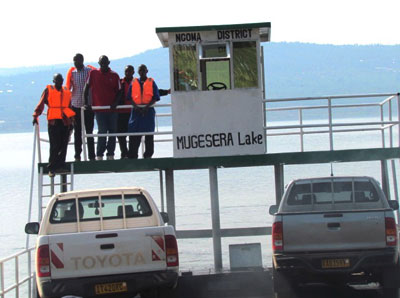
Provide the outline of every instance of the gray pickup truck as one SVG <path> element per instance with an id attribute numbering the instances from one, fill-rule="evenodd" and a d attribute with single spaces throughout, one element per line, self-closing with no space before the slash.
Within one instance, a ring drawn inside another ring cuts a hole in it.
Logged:
<path id="1" fill-rule="evenodd" d="M 275 205 L 270 207 L 270 214 L 274 216 L 272 229 L 273 271 L 274 289 L 276 297 L 292 297 L 294 288 L 311 283 L 326 283 L 338 285 L 345 285 L 376 282 L 380 284 L 385 298 L 398 297 L 398 286 L 397 282 L 399 259 L 398 231 L 394 211 L 399 208 L 398 202 L 393 200 L 387 200 L 377 181 L 370 177 L 326 177 L 294 180 L 288 185 L 279 206 Z"/>

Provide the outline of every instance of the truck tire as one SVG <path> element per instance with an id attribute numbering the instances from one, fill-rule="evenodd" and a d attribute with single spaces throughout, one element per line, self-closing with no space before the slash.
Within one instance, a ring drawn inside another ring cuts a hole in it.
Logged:
<path id="1" fill-rule="evenodd" d="M 177 293 L 177 289 L 176 287 L 172 288 L 167 287 L 163 287 L 158 289 L 158 294 L 157 298 L 174 298 L 178 297 Z"/>
<path id="2" fill-rule="evenodd" d="M 141 298 L 173 298 L 177 297 L 177 292 L 176 288 L 162 287 L 159 288 L 151 289 L 141 292 L 140 295 Z"/>
<path id="3" fill-rule="evenodd" d="M 294 294 L 293 286 L 294 286 L 290 279 L 281 272 L 277 270 L 273 267 L 272 270 L 272 275 L 273 287 L 275 298 L 289 298 L 296 297 L 295 292 Z"/>
<path id="4" fill-rule="evenodd" d="M 399 260 L 398 260 L 395 266 L 390 267 L 386 268 L 385 269 L 382 275 L 382 287 L 383 297 L 394 298 L 399 298 L 399 291 L 400 269 L 400 264 Z"/>
<path id="5" fill-rule="evenodd" d="M 387 288 L 383 287 L 382 294 L 383 297 L 386 298 L 399 298 L 399 288 Z"/>

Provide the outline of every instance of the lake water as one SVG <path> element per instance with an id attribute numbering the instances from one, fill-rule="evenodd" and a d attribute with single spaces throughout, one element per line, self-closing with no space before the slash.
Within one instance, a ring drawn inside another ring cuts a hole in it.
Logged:
<path id="1" fill-rule="evenodd" d="M 0 202 L 0 259 L 24 249 L 26 237 L 24 227 L 28 217 L 28 212 L 33 143 L 33 133 L 16 133 L 12 134 L 0 134 L 0 169 L 1 173 L 0 188 L 1 197 Z M 251 167 L 247 168 L 218 169 L 221 228 L 246 227 L 261 227 L 270 226 L 272 218 L 268 213 L 269 206 L 275 203 L 274 176 L 274 167 Z M 208 169 L 174 172 L 176 215 L 177 230 L 194 229 L 211 229 L 211 212 Z M 161 210 L 159 172 L 142 172 L 140 173 L 87 175 L 74 177 L 74 189 L 126 186 L 141 186 L 148 189 Z M 202 270 L 213 267 L 212 239 L 179 240 L 181 269 L 185 271 L 190 270 Z M 270 236 L 247 237 L 222 238 L 223 268 L 229 268 L 229 245 L 241 243 L 261 243 L 263 266 L 270 266 L 271 262 L 270 251 Z M 376 132 L 365 132 L 361 133 L 348 133 L 335 137 L 335 148 L 339 149 L 360 147 L 371 148 L 380 146 L 380 135 Z M 369 175 L 380 181 L 380 162 L 357 162 L 355 163 L 334 163 L 333 168 L 335 176 L 346 175 Z M 285 166 L 285 183 L 295 178 L 330 176 L 331 164 L 317 164 L 315 165 L 295 165 Z M 268 139 L 268 152 L 299 151 L 299 140 L 295 137 L 277 137 Z M 329 150 L 327 135 L 315 136 L 306 136 L 305 151 Z M 156 143 L 154 158 L 172 156 L 172 143 Z M 35 175 L 33 222 L 37 220 L 37 175 Z M 47 161 L 48 147 L 42 146 L 42 155 Z M 73 160 L 73 149 L 70 145 L 67 160 Z M 30 238 L 30 246 L 34 246 L 34 238 Z M 397 167 L 397 181 L 400 178 Z M 47 132 L 41 134 L 47 138 Z M 119 150 L 115 155 L 119 158 Z"/>

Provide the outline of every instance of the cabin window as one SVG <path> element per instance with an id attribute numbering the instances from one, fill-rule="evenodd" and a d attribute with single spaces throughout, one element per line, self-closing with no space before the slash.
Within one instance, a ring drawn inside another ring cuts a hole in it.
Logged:
<path id="1" fill-rule="evenodd" d="M 249 41 L 247 42 L 233 42 L 233 62 L 234 84 L 235 88 L 254 88 L 258 87 L 258 70 L 256 41 Z"/>
<path id="2" fill-rule="evenodd" d="M 199 54 L 200 62 L 200 67 L 202 83 L 202 90 L 212 90 L 231 89 L 230 55 L 230 51 L 229 42 L 224 44 L 204 44 L 200 46 Z"/>
<path id="3" fill-rule="evenodd" d="M 173 48 L 173 59 L 174 63 L 173 67 L 174 71 L 174 91 L 183 91 L 198 90 L 197 60 L 196 47 L 195 45 L 175 45 Z"/>
<path id="4" fill-rule="evenodd" d="M 83 198 L 79 199 L 78 208 L 79 220 L 83 222 L 87 221 L 100 220 L 101 215 L 104 220 L 123 218 L 123 211 L 122 196 L 120 195 L 101 196 L 101 204 L 98 196 Z M 77 222 L 77 210 L 74 198 L 69 200 L 59 200 L 54 206 L 51 214 L 50 223 L 60 223 Z M 125 218 L 152 216 L 152 211 L 146 199 L 143 195 L 131 195 L 125 195 L 124 199 L 125 203 Z"/>
<path id="5" fill-rule="evenodd" d="M 362 203 L 375 202 L 379 200 L 378 194 L 373 184 L 368 181 L 354 181 L 354 191 L 352 181 L 327 181 L 325 182 L 319 182 L 310 184 L 308 183 L 296 183 L 290 191 L 289 197 L 287 201 L 288 205 L 303 205 L 320 204 L 343 203 Z"/>

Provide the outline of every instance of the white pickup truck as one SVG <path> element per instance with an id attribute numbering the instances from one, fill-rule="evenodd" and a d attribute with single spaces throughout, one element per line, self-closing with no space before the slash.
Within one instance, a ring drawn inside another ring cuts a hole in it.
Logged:
<path id="1" fill-rule="evenodd" d="M 363 284 L 374 282 L 381 284 L 385 298 L 398 297 L 399 248 L 398 233 L 394 211 L 398 209 L 399 205 L 397 201 L 387 200 L 377 181 L 369 177 L 329 177 L 294 180 L 288 185 L 279 206 L 270 206 L 270 214 L 274 215 L 272 231 L 273 265 L 274 289 L 277 297 L 290 297 L 294 294 L 290 291 L 301 285 L 312 283 L 328 283 L 336 285 Z"/>
<path id="2" fill-rule="evenodd" d="M 114 295 L 121 297 L 133 297 L 137 293 L 160 296 L 176 286 L 178 278 L 179 263 L 177 242 L 173 226 L 167 226 L 164 222 L 168 221 L 166 213 L 160 213 L 149 193 L 140 187 L 103 189 L 67 192 L 54 195 L 48 204 L 41 223 L 28 223 L 25 228 L 27 234 L 38 234 L 36 248 L 36 281 L 39 298 L 56 298 L 71 295 L 82 297 L 102 296 L 107 297 Z"/>

